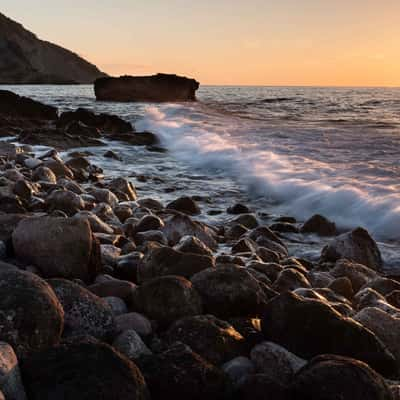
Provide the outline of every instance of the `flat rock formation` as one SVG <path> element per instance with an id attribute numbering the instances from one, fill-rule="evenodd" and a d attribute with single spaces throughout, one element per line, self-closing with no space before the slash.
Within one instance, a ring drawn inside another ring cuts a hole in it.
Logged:
<path id="1" fill-rule="evenodd" d="M 175 75 L 163 74 L 156 74 L 158 75 L 137 77 L 129 76 L 122 76 L 118 78 L 101 78 L 95 81 L 95 92 L 97 100 L 106 101 L 131 102 L 158 102 L 181 101 L 196 101 L 195 92 L 199 87 L 199 83 L 195 80 Z"/>
<path id="2" fill-rule="evenodd" d="M 76 54 L 59 46 L 46 41 L 41 40 L 34 34 L 27 30 L 20 24 L 12 20 L 0 13 L 0 84 L 51 84 L 78 83 L 92 83 L 98 78 L 107 76 L 94 65 L 81 58 Z"/>

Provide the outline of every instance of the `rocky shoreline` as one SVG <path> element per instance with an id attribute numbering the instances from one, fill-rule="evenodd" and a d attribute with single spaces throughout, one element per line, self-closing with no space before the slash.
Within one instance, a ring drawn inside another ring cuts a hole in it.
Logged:
<path id="1" fill-rule="evenodd" d="M 318 215 L 300 225 L 291 217 L 281 218 L 267 227 L 246 204 L 227 204 L 225 223 L 217 226 L 198 220 L 202 211 L 194 198 L 184 196 L 164 205 L 158 198 L 140 198 L 132 182 L 125 177 L 109 177 L 88 159 L 88 153 L 75 151 L 76 147 L 102 145 L 104 139 L 122 141 L 160 151 L 156 137 L 150 133 L 136 133 L 130 123 L 115 116 L 95 113 L 81 109 L 59 115 L 57 109 L 2 91 L 0 95 L 0 137 L 14 136 L 18 146 L 5 139 L 0 144 L 0 387 L 5 399 L 206 399 L 388 399 L 400 399 L 400 347 L 399 343 L 400 282 L 382 275 L 383 262 L 378 247 L 367 231 L 361 228 L 339 234 L 334 223 Z M 331 238 L 317 262 L 291 257 L 284 234 L 297 232 L 312 233 Z M 109 150 L 103 155 L 119 161 L 119 154 Z M 51 150 L 37 151 L 32 145 L 51 146 Z"/>

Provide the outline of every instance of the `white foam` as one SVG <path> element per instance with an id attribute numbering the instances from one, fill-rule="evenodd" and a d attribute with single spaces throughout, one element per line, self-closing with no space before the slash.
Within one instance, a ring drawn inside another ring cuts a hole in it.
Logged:
<path id="1" fill-rule="evenodd" d="M 386 189 L 381 191 L 370 182 L 371 190 L 366 190 L 367 184 L 359 185 L 357 180 L 341 176 L 333 165 L 296 155 L 282 155 L 266 150 L 254 143 L 250 144 L 230 135 L 229 130 L 236 128 L 225 121 L 205 121 L 195 107 L 186 107 L 179 105 L 158 106 L 152 106 L 147 109 L 146 117 L 137 124 L 138 130 L 149 130 L 157 134 L 163 143 L 177 158 L 194 166 L 222 171 L 246 187 L 252 194 L 265 197 L 269 202 L 274 203 L 280 212 L 305 220 L 315 213 L 320 213 L 333 220 L 341 227 L 349 228 L 357 226 L 364 226 L 379 239 L 400 239 L 400 194 Z"/>

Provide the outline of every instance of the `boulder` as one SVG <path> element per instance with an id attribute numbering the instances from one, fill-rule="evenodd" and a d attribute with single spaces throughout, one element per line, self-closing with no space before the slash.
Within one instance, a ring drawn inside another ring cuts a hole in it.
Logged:
<path id="1" fill-rule="evenodd" d="M 182 277 L 176 276 L 162 276 L 144 283 L 135 290 L 132 295 L 132 309 L 136 311 L 144 314 L 151 319 L 153 319 L 163 325 L 167 325 L 178 319 L 188 316 L 202 314 L 202 306 L 200 297 L 192 285 L 191 282 Z"/>
<path id="2" fill-rule="evenodd" d="M 223 265 L 216 268 L 209 268 L 194 275 L 191 280 L 194 286 L 202 298 L 205 312 L 222 318 L 238 316 L 257 315 L 260 310 L 267 300 L 266 296 L 261 285 L 245 268 L 233 265 Z"/>
<path id="3" fill-rule="evenodd" d="M 230 214 L 236 215 L 243 214 L 247 214 L 251 212 L 251 211 L 246 205 L 239 203 L 237 203 L 233 205 L 229 207 L 228 206 L 227 213 Z"/>
<path id="4" fill-rule="evenodd" d="M 55 184 L 57 180 L 57 178 L 53 171 L 49 168 L 44 166 L 40 166 L 33 171 L 32 175 L 32 179 L 35 181 L 40 181 Z"/>
<path id="5" fill-rule="evenodd" d="M 115 324 L 117 332 L 121 333 L 126 331 L 130 331 L 132 330 L 139 334 L 142 337 L 149 337 L 153 332 L 152 324 L 144 315 L 134 312 L 129 313 L 125 314 L 115 317 Z"/>
<path id="6" fill-rule="evenodd" d="M 104 203 L 109 205 L 113 208 L 117 206 L 119 201 L 116 195 L 111 191 L 107 189 L 104 189 L 92 188 L 89 192 L 95 199 L 97 203 Z"/>
<path id="7" fill-rule="evenodd" d="M 189 215 L 197 215 L 201 213 L 201 211 L 199 207 L 195 201 L 192 198 L 188 197 L 181 197 L 177 199 L 168 204 L 167 204 L 166 208 L 169 209 L 175 210 Z"/>
<path id="8" fill-rule="evenodd" d="M 330 274 L 335 278 L 347 277 L 351 281 L 354 291 L 357 292 L 365 285 L 370 281 L 376 278 L 377 276 L 376 272 L 369 268 L 364 265 L 351 262 L 347 260 L 342 259 L 337 261 L 333 269 L 331 269 Z"/>
<path id="9" fill-rule="evenodd" d="M 128 313 L 128 308 L 126 304 L 122 299 L 117 297 L 109 296 L 102 299 L 108 304 L 110 308 L 113 315 L 116 316 L 122 315 Z"/>
<path id="10" fill-rule="evenodd" d="M 312 286 L 308 280 L 302 273 L 297 270 L 293 268 L 286 268 L 279 274 L 277 278 L 272 287 L 275 290 L 281 293 L 290 290 L 292 291 L 299 288 L 309 288 Z"/>
<path id="11" fill-rule="evenodd" d="M 178 275 L 190 279 L 195 274 L 208 268 L 215 268 L 215 263 L 213 258 L 209 256 L 189 253 L 184 253 L 175 250 L 169 247 L 160 247 L 152 250 L 145 256 L 138 266 L 138 282 L 144 282 L 159 276 L 172 275 Z"/>
<path id="12" fill-rule="evenodd" d="M 12 214 L 0 214 L 0 240 L 3 241 L 7 241 L 12 238 L 12 234 L 15 229 L 18 225 L 21 220 L 25 219 L 30 216 L 26 214 L 14 214 L 10 213 Z"/>
<path id="13" fill-rule="evenodd" d="M 222 400 L 226 398 L 227 381 L 223 372 L 194 352 L 187 346 L 181 343 L 176 343 L 159 354 L 152 356 L 140 361 L 140 366 L 150 389 L 152 400 L 172 399 L 177 400 L 202 400 L 206 399 L 215 400 Z"/>
<path id="14" fill-rule="evenodd" d="M 199 88 L 199 83 L 193 79 L 167 74 L 158 74 L 151 76 L 136 77 L 130 76 L 122 76 L 118 78 L 101 78 L 95 81 L 95 94 L 97 100 L 106 101 L 135 102 L 160 102 L 183 101 L 195 101 L 195 91 Z"/>
<path id="15" fill-rule="evenodd" d="M 290 399 L 297 400 L 311 400 L 315 399 L 322 400 L 353 399 L 351 400 L 392 400 L 393 398 L 389 387 L 381 376 L 372 369 L 366 364 L 360 361 L 348 358 L 327 355 L 318 357 L 309 362 L 304 368 L 299 371 L 290 387 Z"/>
<path id="16" fill-rule="evenodd" d="M 4 395 L 7 400 L 25 400 L 27 399 L 24 387 L 22 382 L 19 365 L 18 361 L 13 349 L 9 344 L 0 341 L 0 390 Z"/>
<path id="17" fill-rule="evenodd" d="M 12 346 L 19 357 L 24 356 L 33 351 L 41 349 L 59 342 L 63 328 L 64 314 L 63 309 L 52 289 L 47 283 L 37 276 L 30 273 L 17 270 L 7 269 L 1 269 L 0 274 L 0 340 L 8 343 Z"/>
<path id="18" fill-rule="evenodd" d="M 378 277 L 370 281 L 359 290 L 361 290 L 367 287 L 368 287 L 376 291 L 382 295 L 385 296 L 395 290 L 400 290 L 400 282 L 396 281 L 396 280 L 383 277 Z"/>
<path id="19" fill-rule="evenodd" d="M 133 330 L 126 330 L 116 337 L 112 345 L 115 349 L 132 361 L 136 360 L 143 356 L 149 355 L 153 354 L 142 340 L 140 336 Z"/>
<path id="20" fill-rule="evenodd" d="M 362 228 L 358 228 L 350 232 L 338 236 L 328 243 L 323 249 L 321 255 L 321 262 L 330 261 L 336 261 L 341 258 L 344 258 L 363 265 L 375 270 L 382 269 L 383 263 L 380 251 L 376 243 L 366 230 Z"/>
<path id="21" fill-rule="evenodd" d="M 180 341 L 187 345 L 195 352 L 211 363 L 216 365 L 220 365 L 236 357 L 247 353 L 246 342 L 242 335 L 233 328 L 228 322 L 220 320 L 211 315 L 199 315 L 181 319 L 172 324 L 166 334 L 166 339 L 171 343 Z"/>
<path id="22" fill-rule="evenodd" d="M 51 279 L 48 282 L 52 287 L 64 310 L 64 328 L 63 337 L 90 335 L 100 340 L 107 340 L 114 334 L 114 317 L 111 309 L 105 301 L 91 293 L 90 291 L 75 283 L 62 279 Z"/>
<path id="23" fill-rule="evenodd" d="M 137 199 L 137 195 L 135 187 L 132 183 L 124 178 L 114 178 L 108 185 L 109 189 L 115 193 L 119 198 L 123 195 L 127 197 L 127 200 L 131 201 L 135 201 Z M 121 200 L 123 200 L 122 197 Z"/>
<path id="24" fill-rule="evenodd" d="M 367 363 L 373 368 L 386 376 L 392 376 L 397 374 L 397 367 L 394 357 L 374 334 L 352 319 L 344 317 L 326 303 L 318 300 L 303 298 L 290 292 L 286 292 L 270 300 L 265 307 L 261 325 L 265 338 L 282 346 L 299 356 L 307 359 L 322 354 L 333 354 L 351 357 L 361 360 Z"/>
<path id="25" fill-rule="evenodd" d="M 108 345 L 88 339 L 83 339 L 65 343 L 61 345 L 49 348 L 35 354 L 22 363 L 22 370 L 23 378 L 30 400 L 41 400 L 46 399 L 51 400 L 68 399 L 93 400 L 102 399 L 125 400 L 129 399 L 136 400 L 148 400 L 149 396 L 145 381 L 140 371 L 135 364 L 121 355 Z"/>
<path id="26" fill-rule="evenodd" d="M 234 386 L 237 387 L 239 382 L 244 378 L 255 373 L 255 367 L 252 361 L 248 357 L 239 356 L 223 364 L 221 368 L 228 377 Z"/>
<path id="27" fill-rule="evenodd" d="M 97 242 L 93 240 L 93 236 L 89 224 L 85 221 L 68 218 L 38 217 L 33 217 L 22 220 L 14 231 L 12 236 L 12 240 L 15 253 L 18 259 L 25 263 L 30 263 L 39 268 L 44 277 L 48 278 L 57 277 L 71 279 L 76 278 L 85 280 L 89 280 L 96 276 L 100 266 L 100 259 L 99 246 Z"/>
<path id="28" fill-rule="evenodd" d="M 49 211 L 50 212 L 57 210 L 65 212 L 67 215 L 72 216 L 79 211 L 85 208 L 85 203 L 81 197 L 77 194 L 71 191 L 67 190 L 54 190 L 46 199 L 46 204 Z"/>
<path id="29" fill-rule="evenodd" d="M 77 219 L 88 221 L 90 225 L 92 232 L 99 233 L 108 234 L 112 234 L 115 232 L 114 231 L 111 227 L 111 226 L 101 220 L 98 216 L 91 212 L 85 211 L 79 211 L 81 212 L 75 214 L 72 218 Z"/>
<path id="30" fill-rule="evenodd" d="M 242 377 L 244 378 L 239 381 L 237 389 L 235 393 L 236 394 L 235 399 L 240 400 L 264 400 L 268 398 L 275 400 L 293 400 L 288 396 L 287 387 L 269 377 L 268 374 L 253 374 Z"/>
<path id="31" fill-rule="evenodd" d="M 128 281 L 111 278 L 106 280 L 102 282 L 97 282 L 89 286 L 88 288 L 91 292 L 100 297 L 117 297 L 126 301 L 130 300 L 133 291 L 136 287 L 136 285 Z"/>
<path id="32" fill-rule="evenodd" d="M 315 233 L 321 236 L 333 236 L 337 234 L 336 226 L 334 222 L 329 221 L 328 219 L 323 216 L 316 214 L 309 219 L 302 225 L 301 230 L 302 233 Z"/>
<path id="33" fill-rule="evenodd" d="M 205 245 L 202 241 L 197 238 L 193 236 L 183 236 L 179 242 L 179 243 L 174 246 L 174 249 L 181 252 L 186 253 L 198 254 L 199 255 L 213 256 L 212 250 Z"/>

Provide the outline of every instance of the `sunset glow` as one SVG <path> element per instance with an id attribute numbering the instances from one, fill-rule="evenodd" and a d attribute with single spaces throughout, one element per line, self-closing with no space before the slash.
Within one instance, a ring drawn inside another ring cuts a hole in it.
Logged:
<path id="1" fill-rule="evenodd" d="M 400 4 L 399 0 L 339 0 L 332 2 L 317 0 L 282 0 L 278 2 L 261 0 L 225 0 L 194 2 L 153 0 L 144 2 L 138 0 L 94 1 L 41 1 L 40 6 L 26 7 L 26 0 L 2 0 L 1 12 L 19 21 L 42 38 L 60 44 L 81 54 L 109 74 L 145 74 L 157 72 L 172 72 L 195 77 L 203 84 L 282 85 L 400 86 L 400 26 L 399 22 Z"/>

